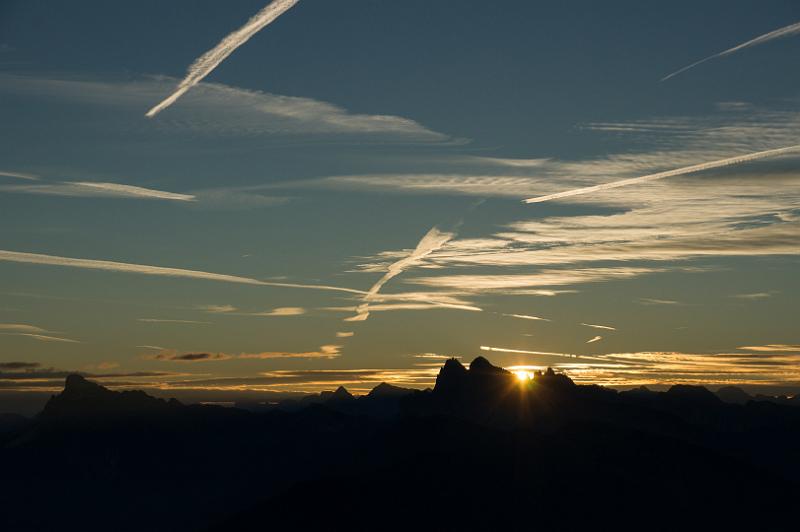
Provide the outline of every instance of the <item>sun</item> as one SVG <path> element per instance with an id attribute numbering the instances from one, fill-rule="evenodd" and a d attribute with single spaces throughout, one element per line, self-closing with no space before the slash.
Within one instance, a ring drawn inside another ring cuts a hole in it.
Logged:
<path id="1" fill-rule="evenodd" d="M 533 377 L 533 373 L 528 371 L 522 370 L 517 370 L 513 372 L 517 379 L 521 382 L 526 382 L 530 381 Z"/>

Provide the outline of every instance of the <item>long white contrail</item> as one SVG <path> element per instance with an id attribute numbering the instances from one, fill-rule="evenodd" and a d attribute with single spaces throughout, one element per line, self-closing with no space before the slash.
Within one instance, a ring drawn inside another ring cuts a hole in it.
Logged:
<path id="1" fill-rule="evenodd" d="M 777 156 L 800 150 L 800 144 L 787 147 L 763 151 L 694 165 L 671 170 L 623 180 L 587 187 L 569 190 L 553 194 L 525 199 L 523 203 L 538 203 L 612 189 L 671 177 L 695 173 L 718 168 L 735 165 L 760 159 Z"/>
<path id="2" fill-rule="evenodd" d="M 496 352 L 514 354 L 523 354 L 560 357 L 576 359 L 574 358 L 608 361 L 608 359 L 600 356 L 580 355 L 563 353 L 536 351 L 522 350 L 488 346 L 480 346 L 481 351 Z"/>
<path id="3" fill-rule="evenodd" d="M 0 171 L 0 176 L 9 177 L 27 180 L 39 180 L 39 177 L 31 174 L 20 173 L 16 172 L 12 172 Z"/>
<path id="4" fill-rule="evenodd" d="M 265 281 L 250 278 L 230 275 L 184 269 L 100 260 L 73 258 L 40 254 L 0 250 L 0 261 L 48 265 L 149 275 L 201 279 L 212 281 L 275 287 L 310 289 L 351 293 L 363 295 L 365 291 L 339 287 L 323 285 L 284 283 Z"/>
<path id="5" fill-rule="evenodd" d="M 762 35 L 741 44 L 705 58 L 698 61 L 676 71 L 666 76 L 659 81 L 663 82 L 691 69 L 697 66 L 713 59 L 723 57 L 731 54 L 743 49 L 759 45 L 777 39 L 789 37 L 800 33 L 800 22 L 793 24 Z"/>
<path id="6" fill-rule="evenodd" d="M 440 231 L 436 226 L 425 234 L 416 247 L 409 255 L 389 266 L 387 271 L 369 290 L 363 298 L 362 303 L 356 309 L 357 314 L 344 321 L 363 321 L 367 319 L 369 315 L 369 302 L 376 297 L 382 288 L 387 282 L 407 269 L 419 264 L 426 257 L 443 246 L 456 235 L 453 233 Z"/>
<path id="7" fill-rule="evenodd" d="M 147 117 L 152 118 L 161 111 L 171 105 L 191 88 L 197 84 L 211 72 L 223 61 L 240 46 L 246 42 L 254 35 L 296 4 L 300 0 L 275 0 L 248 20 L 246 24 L 226 37 L 215 47 L 196 59 L 188 69 L 186 77 L 182 80 L 173 93 L 146 113 Z"/>

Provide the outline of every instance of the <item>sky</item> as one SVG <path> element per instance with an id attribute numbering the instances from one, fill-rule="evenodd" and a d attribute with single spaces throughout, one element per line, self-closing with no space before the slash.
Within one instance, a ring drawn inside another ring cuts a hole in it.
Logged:
<path id="1" fill-rule="evenodd" d="M 672 2 L 655 5 L 628 0 L 547 2 L 300 0 L 233 47 L 178 98 L 149 117 L 145 114 L 173 94 L 192 66 L 269 4 L 266 0 L 207 1 L 108 1 L 0 0 L 0 389 L 17 392 L 58 390 L 67 371 L 79 371 L 113 387 L 202 392 L 316 391 L 342 385 L 361 394 L 382 381 L 419 388 L 431 385 L 444 358 L 486 356 L 499 365 L 532 369 L 554 366 L 578 381 L 626 387 L 677 383 L 758 386 L 780 393 L 800 389 L 800 276 L 800 101 L 798 69 L 800 6 L 791 0 Z"/>

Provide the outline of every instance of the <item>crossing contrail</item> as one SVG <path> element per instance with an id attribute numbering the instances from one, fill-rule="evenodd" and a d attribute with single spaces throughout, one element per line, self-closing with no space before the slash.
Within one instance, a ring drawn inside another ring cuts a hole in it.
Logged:
<path id="1" fill-rule="evenodd" d="M 173 93 L 146 113 L 147 117 L 151 118 L 171 105 L 191 88 L 201 81 L 232 53 L 259 31 L 271 23 L 296 4 L 300 0 L 275 0 L 248 20 L 246 24 L 226 37 L 215 47 L 196 59 L 188 69 L 186 77 L 182 80 Z"/>
<path id="2" fill-rule="evenodd" d="M 694 165 L 633 178 L 587 187 L 569 190 L 553 194 L 525 199 L 522 203 L 537 203 L 586 194 L 652 181 L 659 180 L 664 178 L 690 174 L 722 167 L 730 166 L 765 158 L 777 156 L 800 150 L 800 144 L 787 147 L 762 151 Z"/>
<path id="3" fill-rule="evenodd" d="M 759 45 L 777 39 L 785 38 L 800 33 L 800 22 L 775 30 L 723 51 L 700 60 L 670 74 L 659 80 L 663 82 L 710 60 L 729 55 L 743 49 Z"/>
<path id="4" fill-rule="evenodd" d="M 362 302 L 356 309 L 356 315 L 346 319 L 346 321 L 365 321 L 369 315 L 369 302 L 376 297 L 382 288 L 387 282 L 407 269 L 418 264 L 426 257 L 443 246 L 456 235 L 453 233 L 440 231 L 436 226 L 425 234 L 411 253 L 402 259 L 390 265 L 387 271 L 369 290 L 364 296 Z"/>

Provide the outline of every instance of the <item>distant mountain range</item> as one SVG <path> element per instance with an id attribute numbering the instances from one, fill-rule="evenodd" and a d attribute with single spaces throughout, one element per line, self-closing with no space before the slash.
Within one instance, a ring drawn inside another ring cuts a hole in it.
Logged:
<path id="1" fill-rule="evenodd" d="M 383 384 L 357 398 L 344 389 L 273 403 L 242 403 L 230 408 L 158 399 L 138 391 L 114 392 L 74 374 L 67 377 L 63 392 L 51 398 L 36 419 L 0 415 L 0 529 L 13 531 L 54 530 L 313 530 L 482 530 L 675 529 L 796 530 L 795 504 L 800 493 L 800 412 L 797 399 L 751 396 L 739 388 L 724 387 L 715 394 L 702 387 L 677 385 L 662 393 L 642 388 L 620 392 L 598 386 L 578 386 L 565 375 L 548 370 L 524 380 L 478 356 L 467 368 L 454 358 L 443 364 L 433 390 L 418 391 Z"/>

